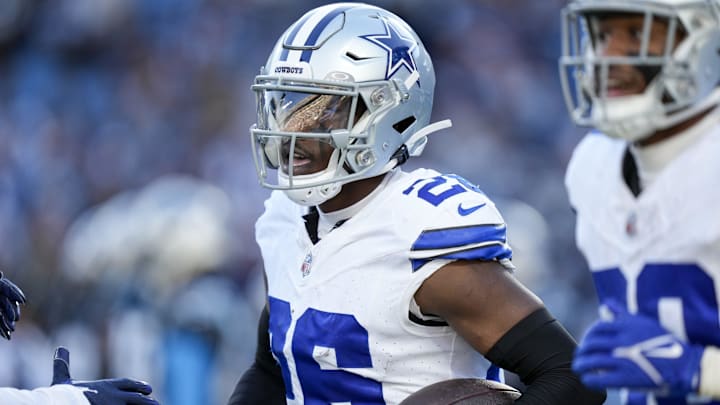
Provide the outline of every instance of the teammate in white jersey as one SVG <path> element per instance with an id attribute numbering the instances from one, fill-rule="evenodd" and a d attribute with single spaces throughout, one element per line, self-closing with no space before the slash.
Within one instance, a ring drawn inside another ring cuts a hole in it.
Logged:
<path id="1" fill-rule="evenodd" d="M 576 238 L 592 272 L 601 306 L 601 319 L 591 326 L 581 343 L 572 366 L 587 386 L 602 389 L 619 389 L 626 404 L 720 404 L 720 110 L 720 0 L 574 0 L 564 9 L 564 42 L 560 68 L 565 94 L 572 117 L 578 124 L 597 128 L 576 147 L 565 178 L 570 200 L 577 214 Z"/>
<path id="2" fill-rule="evenodd" d="M 69 353 L 66 348 L 60 347 L 56 351 L 53 363 L 53 380 L 51 386 L 30 390 L 0 387 L 0 403 L 4 405 L 155 405 L 159 403 L 149 396 L 153 390 L 147 383 L 129 379 L 113 379 L 90 381 L 76 381 L 71 379 L 69 371 Z M 3 276 L 0 271 L 0 336 L 10 340 L 11 334 L 15 329 L 15 323 L 20 319 L 20 305 L 26 302 L 25 296 L 19 287 Z"/>
<path id="3" fill-rule="evenodd" d="M 267 314 L 261 318 L 257 361 L 237 385 L 230 404 L 331 404 L 396 404 L 426 385 L 453 378 L 474 377 L 502 380 L 501 368 L 517 373 L 527 387 L 518 404 L 600 404 L 605 394 L 588 391 L 571 372 L 571 357 L 576 343 L 543 306 L 542 302 L 514 278 L 504 221 L 491 200 L 463 178 L 425 169 L 405 173 L 397 168 L 411 156 L 420 155 L 430 133 L 449 126 L 449 121 L 429 125 L 435 81 L 431 59 L 417 35 L 403 20 L 381 8 L 358 3 L 340 3 L 320 7 L 305 14 L 283 34 L 253 87 L 257 95 L 258 121 L 250 132 L 261 184 L 274 190 L 256 227 L 256 238 L 263 256 L 268 292 Z"/>

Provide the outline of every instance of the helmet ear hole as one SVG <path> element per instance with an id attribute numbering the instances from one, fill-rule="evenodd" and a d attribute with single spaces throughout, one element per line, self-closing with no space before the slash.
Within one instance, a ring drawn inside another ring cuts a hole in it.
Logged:
<path id="1" fill-rule="evenodd" d="M 400 121 L 399 121 L 392 125 L 392 126 L 397 132 L 401 134 L 405 132 L 412 124 L 416 122 L 416 118 L 413 116 L 409 116 Z"/>

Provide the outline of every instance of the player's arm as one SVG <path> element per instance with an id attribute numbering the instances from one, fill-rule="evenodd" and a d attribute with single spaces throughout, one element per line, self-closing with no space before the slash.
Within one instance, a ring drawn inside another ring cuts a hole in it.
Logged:
<path id="1" fill-rule="evenodd" d="M 678 395 L 697 393 L 705 397 L 720 399 L 720 348 L 712 346 L 703 346 L 686 342 L 678 338 L 660 325 L 655 319 L 636 314 L 630 314 L 616 301 L 605 302 L 606 318 L 599 320 L 590 327 L 577 352 L 573 367 L 587 386 L 601 388 L 617 388 L 624 387 L 636 390 L 659 390 Z"/>
<path id="2" fill-rule="evenodd" d="M 522 285 L 510 272 L 495 261 L 456 261 L 442 267 L 427 279 L 415 294 L 415 299 L 423 313 L 442 317 L 467 341 L 496 365 L 517 374 L 528 388 L 516 403 L 523 404 L 569 405 L 574 404 L 602 404 L 606 393 L 587 390 L 571 370 L 572 356 L 577 344 L 570 335 L 547 311 L 539 298 Z"/>
<path id="3" fill-rule="evenodd" d="M 269 313 L 266 306 L 262 312 L 259 321 L 257 339 L 258 339 L 255 360 L 249 369 L 243 374 L 229 400 L 228 405 L 235 405 L 246 404 L 250 405 L 259 404 L 276 405 L 285 404 L 285 389 L 280 368 L 271 353 L 268 330 L 269 320 Z"/>
<path id="4" fill-rule="evenodd" d="M 78 381 L 71 379 L 69 369 L 69 352 L 64 347 L 59 347 L 56 351 L 53 361 L 53 379 L 51 387 L 44 387 L 33 390 L 23 390 L 11 388 L 0 388 L 0 402 L 4 405 L 33 405 L 37 404 L 60 405 L 159 405 L 159 403 L 150 396 L 152 389 L 148 384 L 140 381 L 124 378 L 87 381 Z"/>
<path id="5" fill-rule="evenodd" d="M 39 388 L 34 390 L 23 390 L 12 388 L 0 387 L 0 402 L 7 405 L 29 405 L 42 404 L 65 405 L 91 405 L 83 394 L 83 389 L 69 385 L 55 385 L 55 386 Z"/>
<path id="6" fill-rule="evenodd" d="M 63 347 L 58 347 L 53 360 L 53 374 L 52 387 L 67 386 L 78 389 L 87 401 L 82 403 L 88 403 L 92 405 L 160 405 L 151 395 L 152 387 L 145 382 L 127 378 L 119 378 L 85 381 L 73 380 L 70 375 L 69 366 L 69 351 Z M 53 405 L 62 402 L 46 402 Z M 75 404 L 79 402 L 66 402 Z"/>

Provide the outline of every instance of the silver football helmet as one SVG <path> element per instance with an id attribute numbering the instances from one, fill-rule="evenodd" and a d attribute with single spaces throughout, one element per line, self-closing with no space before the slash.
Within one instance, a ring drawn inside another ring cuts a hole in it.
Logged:
<path id="1" fill-rule="evenodd" d="M 345 183 L 384 174 L 410 157 L 422 153 L 428 134 L 450 125 L 448 120 L 428 126 L 432 108 L 435 78 L 431 59 L 418 36 L 402 19 L 384 9 L 360 3 L 336 3 L 313 9 L 288 28 L 278 41 L 252 87 L 257 96 L 257 122 L 251 129 L 253 153 L 260 182 L 265 187 L 284 190 L 291 199 L 303 205 L 318 205 L 337 195 Z M 307 168 L 312 154 L 306 146 L 311 140 L 330 157 L 310 172 Z M 269 170 L 277 170 L 277 179 L 270 179 Z"/>
<path id="2" fill-rule="evenodd" d="M 562 12 L 562 55 L 559 62 L 561 80 L 565 99 L 572 119 L 579 125 L 595 127 L 608 135 L 634 141 L 641 140 L 659 130 L 674 126 L 720 103 L 720 5 L 720 0 L 573 0 Z M 643 29 L 636 34 L 640 49 L 636 54 L 615 56 L 600 55 L 596 42 L 598 16 L 614 14 L 637 14 L 643 17 Z M 648 77 L 644 92 L 638 94 L 612 95 L 612 79 L 610 72 L 617 65 L 632 65 Z M 660 54 L 648 50 L 653 24 L 662 23 L 668 29 L 664 49 Z"/>

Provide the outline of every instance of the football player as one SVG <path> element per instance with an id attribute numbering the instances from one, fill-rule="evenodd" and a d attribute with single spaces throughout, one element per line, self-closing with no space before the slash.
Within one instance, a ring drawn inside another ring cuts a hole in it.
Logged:
<path id="1" fill-rule="evenodd" d="M 69 371 L 69 352 L 63 347 L 59 347 L 56 351 L 53 364 L 53 380 L 51 386 L 30 390 L 24 390 L 0 387 L 0 402 L 4 405 L 31 405 L 35 404 L 74 405 L 160 405 L 150 396 L 152 389 L 147 383 L 126 378 L 89 381 L 76 381 L 71 379 Z M 11 334 L 15 329 L 15 322 L 19 320 L 20 312 L 20 305 L 26 302 L 25 296 L 19 287 L 3 276 L 0 271 L 0 336 L 9 340 Z"/>
<path id="2" fill-rule="evenodd" d="M 573 0 L 563 12 L 563 55 L 559 61 L 564 91 L 571 116 L 578 124 L 597 128 L 578 144 L 567 170 L 566 183 L 570 200 L 577 214 L 576 241 L 587 260 L 595 282 L 603 316 L 587 330 L 572 365 L 587 386 L 598 389 L 622 389 L 621 396 L 626 404 L 720 404 L 720 203 L 720 88 L 720 0 Z"/>
<path id="3" fill-rule="evenodd" d="M 445 121 L 429 125 L 435 82 L 432 61 L 417 35 L 402 19 L 381 8 L 359 3 L 336 3 L 308 11 L 281 36 L 252 88 L 257 96 L 258 122 L 250 131 L 261 185 L 274 189 L 256 226 L 256 238 L 263 256 L 268 292 L 267 310 L 261 318 L 257 360 L 238 383 L 230 404 L 324 404 L 333 403 L 396 404 L 415 391 L 441 380 L 464 377 L 502 379 L 501 368 L 515 372 L 528 387 L 518 404 L 600 404 L 606 396 L 585 389 L 570 368 L 575 341 L 544 307 L 542 301 L 514 279 L 505 223 L 492 201 L 474 185 L 460 177 L 422 168 L 406 173 L 399 168 L 409 157 L 421 155 L 429 134 L 450 125 Z"/>

